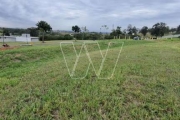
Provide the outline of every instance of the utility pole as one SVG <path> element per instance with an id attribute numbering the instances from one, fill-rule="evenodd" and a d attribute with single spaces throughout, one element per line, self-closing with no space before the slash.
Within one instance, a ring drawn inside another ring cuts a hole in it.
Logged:
<path id="1" fill-rule="evenodd" d="M 26 32 L 26 34 L 26 39 L 28 45 L 27 34 Z"/>
<path id="2" fill-rule="evenodd" d="M 27 29 L 26 31 L 26 41 L 28 45 L 27 34 Z"/>
<path id="3" fill-rule="evenodd" d="M 87 32 L 86 26 L 81 28 L 82 30 L 82 40 L 84 40 L 85 33 Z"/>
<path id="4" fill-rule="evenodd" d="M 4 44 L 4 27 L 3 29 L 3 46 Z"/>

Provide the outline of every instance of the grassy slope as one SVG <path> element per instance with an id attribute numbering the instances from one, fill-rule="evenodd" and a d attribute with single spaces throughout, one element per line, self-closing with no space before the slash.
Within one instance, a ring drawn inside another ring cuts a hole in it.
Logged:
<path id="1" fill-rule="evenodd" d="M 0 118 L 3 119 L 59 119 L 119 119 L 117 118 L 126 119 L 179 119 L 180 112 L 180 83 L 179 78 L 180 66 L 179 62 L 180 58 L 180 41 L 162 41 L 158 42 L 136 41 L 125 41 L 125 45 L 122 52 L 114 77 L 110 80 L 103 80 L 97 79 L 91 69 L 86 78 L 82 80 L 75 80 L 71 79 L 66 68 L 65 63 L 60 50 L 59 45 L 45 46 L 24 47 L 19 49 L 3 51 L 0 52 L 0 110 Z M 75 56 L 71 51 L 71 46 L 65 46 L 68 62 L 73 64 Z M 114 59 L 112 57 L 108 59 L 108 64 L 105 65 L 103 75 L 111 73 L 109 69 Z M 88 47 L 92 51 L 90 54 L 92 58 L 96 61 L 99 55 L 94 46 L 93 45 Z M 84 72 L 83 66 L 87 65 L 87 57 L 83 55 L 83 59 L 79 65 L 82 68 L 78 68 L 82 75 Z M 108 41 L 100 43 L 102 49 L 105 49 Z M 115 45 L 111 52 L 117 53 L 119 49 Z M 77 46 L 78 49 L 81 46 Z"/>

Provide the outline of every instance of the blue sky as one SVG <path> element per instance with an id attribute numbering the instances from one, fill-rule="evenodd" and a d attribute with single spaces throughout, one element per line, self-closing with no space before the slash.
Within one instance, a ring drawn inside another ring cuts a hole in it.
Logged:
<path id="1" fill-rule="evenodd" d="M 99 31 L 102 25 L 106 25 L 109 27 L 109 31 L 111 30 L 114 23 L 115 28 L 116 26 L 120 26 L 124 29 L 130 24 L 139 28 L 145 25 L 149 27 L 158 22 L 165 22 L 168 26 L 173 27 L 177 27 L 180 23 L 180 9 L 179 11 L 180 4 L 180 0 L 41 0 L 0 0 L 0 27 L 15 27 L 22 28 L 33 27 L 38 21 L 43 20 L 47 21 L 51 25 L 54 30 L 71 30 L 72 25 L 77 25 L 81 27 L 85 26 L 91 31 Z"/>

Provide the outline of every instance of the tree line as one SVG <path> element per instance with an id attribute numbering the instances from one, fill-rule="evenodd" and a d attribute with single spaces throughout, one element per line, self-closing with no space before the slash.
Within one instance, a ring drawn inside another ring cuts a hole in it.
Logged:
<path id="1" fill-rule="evenodd" d="M 116 38 L 120 39 L 121 38 L 125 39 L 128 38 L 132 38 L 136 36 L 138 36 L 144 38 L 156 38 L 164 36 L 165 34 L 169 35 L 167 34 L 180 34 L 180 25 L 175 28 L 169 28 L 166 23 L 161 22 L 159 23 L 154 24 L 151 28 L 149 28 L 146 26 L 144 26 L 140 29 L 136 28 L 136 27 L 131 25 L 130 23 L 127 28 L 128 29 L 121 30 L 123 29 L 119 26 L 118 25 L 116 29 L 112 29 L 112 32 L 110 34 L 106 34 L 102 36 L 104 37 L 100 37 L 102 34 L 100 30 L 100 32 L 100 36 L 99 34 L 100 39 L 112 39 Z M 81 30 L 79 26 L 75 25 L 76 26 L 72 26 L 72 31 L 76 32 L 75 33 L 75 36 L 78 40 L 80 36 L 79 34 L 87 34 L 86 32 Z M 99 29 L 101 30 L 102 29 L 104 28 L 105 30 L 110 29 L 106 26 L 108 25 L 104 25 Z"/>
<path id="2" fill-rule="evenodd" d="M 132 24 L 128 25 L 127 29 L 125 29 L 121 31 L 121 27 L 118 26 L 116 29 L 112 30 L 113 31 L 109 34 L 112 36 L 131 36 L 129 37 L 139 36 L 145 38 L 155 37 L 155 38 L 164 36 L 165 34 L 169 35 L 170 34 L 180 34 L 180 25 L 176 28 L 171 28 L 170 30 L 169 26 L 166 25 L 168 24 L 161 22 L 159 23 L 157 23 L 152 26 L 152 28 L 148 28 L 147 26 L 143 26 L 141 29 L 135 28 L 137 27 L 130 25 Z"/>
<path id="3" fill-rule="evenodd" d="M 109 33 L 107 33 L 108 28 L 109 29 L 107 25 L 102 25 L 100 28 L 100 32 L 89 32 L 89 30 L 85 27 L 80 28 L 78 25 L 72 26 L 72 31 L 74 32 L 73 36 L 72 34 L 60 34 L 52 31 L 52 27 L 45 21 L 40 21 L 35 25 L 38 27 L 33 27 L 25 29 L 11 28 L 1 28 L 0 33 L 6 36 L 10 36 L 10 32 L 13 35 L 20 35 L 24 33 L 27 33 L 34 37 L 38 37 L 38 35 L 43 42 L 45 41 L 43 40 L 70 40 L 75 39 L 82 40 L 80 39 L 87 40 L 107 39 L 112 39 L 116 38 L 120 39 L 132 38 L 136 36 L 142 37 L 145 38 L 155 37 L 155 38 L 164 36 L 166 34 L 180 34 L 180 25 L 175 28 L 168 28 L 170 27 L 166 25 L 168 24 L 162 22 L 154 24 L 151 28 L 149 28 L 146 26 L 144 26 L 140 29 L 130 24 L 126 27 L 128 28 L 121 30 L 123 29 L 119 26 L 111 31 L 109 35 Z M 101 32 L 102 29 L 106 31 L 106 33 Z"/>

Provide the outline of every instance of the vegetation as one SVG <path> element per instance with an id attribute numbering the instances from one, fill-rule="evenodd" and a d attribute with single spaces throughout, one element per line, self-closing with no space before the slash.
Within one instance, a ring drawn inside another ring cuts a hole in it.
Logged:
<path id="1" fill-rule="evenodd" d="M 180 113 L 180 87 L 179 82 L 180 72 L 179 61 L 180 45 L 179 40 L 142 41 L 121 40 L 118 42 L 124 42 L 124 46 L 113 78 L 109 80 L 101 80 L 96 77 L 91 67 L 85 79 L 79 80 L 71 79 L 66 68 L 62 53 L 59 47 L 59 42 L 49 41 L 44 44 L 38 42 L 31 47 L 21 47 L 17 49 L 2 51 L 0 51 L 0 111 L 0 119 L 65 119 L 127 119 L 131 120 L 136 119 L 167 119 L 178 120 Z M 118 53 L 119 48 L 116 44 L 112 44 L 105 63 L 102 76 L 110 75 L 110 68 L 114 62 L 116 53 Z M 100 62 L 98 49 L 95 44 L 92 44 L 87 47 L 89 54 L 97 67 L 98 69 Z M 76 56 L 71 45 L 63 45 L 69 67 L 73 66 Z M 78 75 L 84 75 L 85 70 L 88 63 L 87 57 L 84 51 L 83 50 L 78 66 Z M 103 41 L 98 41 L 104 55 L 109 40 Z M 81 47 L 82 42 L 78 41 L 75 46 L 78 53 Z M 18 43 L 10 43 L 14 45 Z M 117 40 L 112 41 L 116 42 Z"/>
<path id="2" fill-rule="evenodd" d="M 87 26 L 81 28 L 82 34 L 82 40 L 84 40 L 85 35 L 89 30 L 85 27 Z"/>
<path id="3" fill-rule="evenodd" d="M 76 32 L 75 33 L 74 37 L 77 39 L 79 38 L 79 34 L 77 34 L 81 32 L 81 31 L 80 27 L 76 25 L 74 26 L 72 26 L 72 31 Z M 81 40 L 82 38 L 82 33 L 81 35 Z"/>
<path id="4" fill-rule="evenodd" d="M 148 32 L 148 27 L 146 26 L 145 26 L 139 31 L 143 34 L 144 38 Z"/>
<path id="5" fill-rule="evenodd" d="M 79 26 L 75 25 L 76 26 L 72 26 L 72 32 L 73 30 L 76 34 L 77 33 L 81 32 L 81 28 L 80 30 Z"/>
<path id="6" fill-rule="evenodd" d="M 133 28 L 131 24 L 130 24 L 127 29 L 127 34 L 132 35 L 137 35 L 138 29 L 134 26 Z"/>
<path id="7" fill-rule="evenodd" d="M 76 38 L 74 39 L 83 40 L 89 40 L 108 39 L 132 39 L 138 36 L 138 37 L 151 38 L 149 39 L 156 37 L 156 38 L 164 36 L 165 34 L 168 35 L 180 34 L 180 25 L 175 28 L 169 28 L 166 23 L 161 22 L 153 25 L 152 28 L 147 28 L 149 27 L 145 26 L 140 29 L 135 26 L 132 26 L 130 23 L 127 28 L 128 29 L 120 30 L 123 29 L 119 26 L 118 25 L 116 29 L 112 29 L 112 31 L 113 32 L 109 33 L 106 31 L 110 28 L 106 25 L 101 26 L 100 30 L 100 34 L 99 32 L 91 32 L 85 27 L 80 28 L 78 25 L 72 26 L 72 30 L 75 34 L 74 35 L 70 32 L 65 34 L 60 32 L 51 31 L 52 29 L 50 25 L 45 21 L 41 21 L 36 24 L 37 28 L 35 27 L 31 27 L 26 29 L 12 28 L 5 28 L 5 35 L 8 36 L 9 36 L 11 32 L 12 35 L 20 35 L 24 33 L 28 33 L 33 37 L 38 37 L 42 32 L 42 36 L 40 36 L 40 40 L 44 42 L 46 40 L 70 40 Z M 0 28 L 0 33 L 2 36 L 2 28 Z M 46 36 L 45 34 L 46 32 Z"/>
<path id="8" fill-rule="evenodd" d="M 103 29 L 103 27 L 106 33 L 107 33 L 108 28 L 109 29 L 107 25 L 103 25 L 101 28 Z"/>
<path id="9" fill-rule="evenodd" d="M 115 37 L 120 38 L 121 34 L 122 34 L 121 27 L 117 26 L 116 30 L 112 30 L 112 33 L 110 33 L 110 36 L 114 36 Z"/>
<path id="10" fill-rule="evenodd" d="M 10 34 L 8 29 L 3 29 L 3 35 L 8 36 L 10 36 Z"/>
<path id="11" fill-rule="evenodd" d="M 162 22 L 160 23 L 155 23 L 157 24 L 153 25 L 153 28 L 151 30 L 151 34 L 157 36 L 155 37 L 162 36 L 160 37 L 164 36 L 164 34 L 168 32 L 169 29 L 167 25 L 166 27 L 166 24 Z"/>
<path id="12" fill-rule="evenodd" d="M 67 34 L 65 35 L 45 35 L 44 38 L 46 41 L 59 40 L 73 40 L 73 37 L 71 35 Z M 40 38 L 40 41 L 42 41 L 43 37 L 42 39 L 42 35 Z"/>
<path id="13" fill-rule="evenodd" d="M 176 33 L 179 33 L 180 35 L 180 24 L 177 28 Z"/>
<path id="14" fill-rule="evenodd" d="M 36 25 L 38 30 L 40 30 L 41 31 L 43 35 L 42 34 L 43 38 L 42 36 L 42 41 L 44 44 L 44 37 L 45 33 L 46 33 L 52 30 L 51 26 L 45 21 L 39 21 Z"/>
<path id="15" fill-rule="evenodd" d="M 28 29 L 19 28 L 3 28 L 5 29 L 9 32 L 7 32 L 8 34 L 7 36 L 11 35 L 10 34 L 11 33 L 13 35 L 18 35 L 19 36 L 23 34 L 24 33 L 29 33 Z M 2 28 L 0 28 L 0 29 L 4 29 Z"/>
<path id="16" fill-rule="evenodd" d="M 30 36 L 34 37 L 38 37 L 39 35 L 38 29 L 34 27 L 29 28 L 27 29 L 29 34 L 30 34 Z"/>

